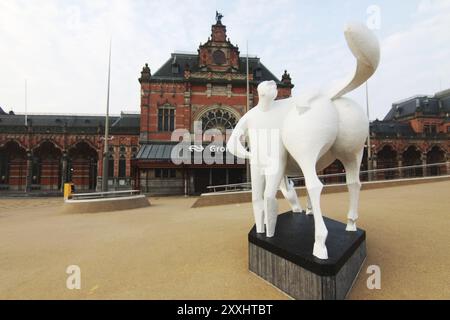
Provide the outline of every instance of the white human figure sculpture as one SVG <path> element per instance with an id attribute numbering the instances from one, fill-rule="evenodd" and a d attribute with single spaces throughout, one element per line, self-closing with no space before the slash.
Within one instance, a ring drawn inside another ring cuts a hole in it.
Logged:
<path id="1" fill-rule="evenodd" d="M 297 197 L 293 198 L 292 188 L 286 179 L 286 175 L 295 175 L 299 173 L 299 166 L 303 173 L 315 223 L 315 239 L 313 255 L 320 259 L 328 259 L 328 252 L 325 244 L 328 233 L 322 215 L 320 200 L 323 185 L 315 172 L 326 168 L 338 158 L 344 166 L 350 199 L 346 231 L 356 231 L 356 221 L 358 217 L 358 204 L 361 185 L 359 175 L 365 142 L 369 131 L 369 122 L 361 106 L 352 100 L 342 96 L 358 87 L 369 79 L 378 67 L 380 55 L 379 43 L 375 35 L 363 24 L 348 24 L 344 33 L 349 47 L 357 61 L 356 71 L 352 73 L 351 78 L 326 94 L 315 93 L 287 99 L 275 101 L 277 94 L 276 84 L 272 81 L 262 83 L 258 86 L 259 104 L 241 118 L 228 142 L 229 151 L 239 157 L 250 159 L 252 183 L 252 196 L 256 228 L 258 233 L 264 233 L 264 223 L 267 228 L 267 237 L 273 237 L 278 213 L 275 195 L 280 185 L 283 193 L 293 207 L 297 207 L 298 201 Z M 248 133 L 250 153 L 242 146 L 240 138 Z M 261 132 L 273 132 L 279 130 L 279 135 L 274 134 L 269 140 Z M 298 212 L 302 211 L 298 204 Z"/>
<path id="2" fill-rule="evenodd" d="M 287 152 L 281 140 L 280 124 L 284 121 L 285 115 L 290 111 L 290 104 L 285 104 L 274 107 L 274 102 L 277 95 L 277 84 L 273 81 L 261 82 L 258 87 L 259 103 L 240 119 L 231 136 L 228 143 L 228 149 L 237 156 L 250 159 L 252 194 L 253 208 L 257 232 L 264 233 L 267 226 L 267 237 L 273 237 L 275 230 L 277 214 L 263 214 L 268 212 L 273 213 L 278 211 L 278 204 L 276 198 L 276 194 L 280 185 L 285 196 L 294 204 L 293 209 L 299 213 L 301 210 L 295 190 L 284 175 L 287 161 Z M 249 135 L 251 155 L 240 143 L 235 143 L 244 132 Z"/>

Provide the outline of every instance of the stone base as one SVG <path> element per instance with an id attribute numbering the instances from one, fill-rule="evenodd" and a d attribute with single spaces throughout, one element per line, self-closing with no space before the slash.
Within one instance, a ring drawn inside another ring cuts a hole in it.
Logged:
<path id="1" fill-rule="evenodd" d="M 285 293 L 295 299 L 322 300 L 338 300 L 345 299 L 358 275 L 366 256 L 365 231 L 359 229 L 355 232 L 345 232 L 346 225 L 328 218 L 324 218 L 328 231 L 327 245 L 329 260 L 320 260 L 312 255 L 314 240 L 314 217 L 292 212 L 279 215 L 276 230 L 276 237 L 268 238 L 263 234 L 257 234 L 255 226 L 248 235 L 249 245 L 249 269 L 253 272 Z"/>
<path id="2" fill-rule="evenodd" d="M 102 198 L 96 199 L 74 200 L 65 200 L 62 211 L 64 213 L 89 213 L 110 212 L 143 208 L 151 206 L 146 196 L 142 195 L 138 195 L 136 196 L 123 197 L 115 198 Z"/>

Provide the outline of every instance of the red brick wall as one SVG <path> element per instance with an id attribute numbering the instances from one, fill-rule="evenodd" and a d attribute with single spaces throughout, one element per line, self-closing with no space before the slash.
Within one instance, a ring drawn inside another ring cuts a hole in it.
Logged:
<path id="1" fill-rule="evenodd" d="M 43 160 L 41 164 L 41 171 L 40 184 L 43 186 L 42 189 L 47 190 L 58 190 L 61 177 L 60 166 L 60 161 L 56 160 Z"/>
<path id="2" fill-rule="evenodd" d="M 27 161 L 25 160 L 19 159 L 15 159 L 10 162 L 9 169 L 9 184 L 12 190 L 21 190 L 19 191 L 25 190 L 26 180 L 27 165 Z"/>
<path id="3" fill-rule="evenodd" d="M 89 161 L 81 160 L 75 160 L 72 165 L 73 169 L 72 176 L 72 181 L 75 185 L 76 191 L 83 190 L 88 190 L 89 188 L 89 180 L 90 178 L 89 173 L 90 165 Z"/>

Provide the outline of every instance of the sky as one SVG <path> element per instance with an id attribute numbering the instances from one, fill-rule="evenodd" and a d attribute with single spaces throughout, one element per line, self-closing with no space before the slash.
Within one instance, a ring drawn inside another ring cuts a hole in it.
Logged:
<path id="1" fill-rule="evenodd" d="M 345 43 L 343 28 L 347 22 L 356 21 L 367 23 L 373 28 L 381 43 L 381 60 L 379 70 L 369 81 L 370 119 L 383 118 L 390 108 L 393 102 L 419 94 L 432 94 L 450 87 L 450 0 L 320 0 L 208 0 L 163 1 L 143 0 L 0 0 L 0 106 L 6 111 L 25 112 L 25 80 L 27 84 L 28 113 L 104 114 L 106 106 L 108 55 L 109 41 L 112 37 L 111 113 L 139 112 L 140 90 L 138 80 L 143 64 L 148 63 L 153 73 L 176 51 L 196 52 L 199 45 L 209 39 L 216 9 L 224 15 L 222 21 L 227 27 L 227 33 L 232 43 L 238 45 L 242 55 L 246 55 L 246 44 L 248 40 L 250 54 L 261 58 L 261 62 L 280 78 L 285 68 L 289 72 L 295 85 L 293 95 L 312 89 L 323 89 L 352 72 L 355 62 Z M 365 87 L 348 94 L 365 108 Z"/>

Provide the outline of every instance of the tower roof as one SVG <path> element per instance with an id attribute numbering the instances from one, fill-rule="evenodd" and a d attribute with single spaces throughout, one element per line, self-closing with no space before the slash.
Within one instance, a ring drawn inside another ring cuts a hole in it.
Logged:
<path id="1" fill-rule="evenodd" d="M 246 57 L 241 57 L 238 46 L 233 45 L 227 36 L 226 27 L 222 22 L 223 15 L 216 11 L 216 23 L 211 26 L 211 35 L 206 42 L 200 45 L 197 53 L 188 53 L 178 52 L 172 53 L 170 57 L 150 78 L 156 81 L 184 81 L 188 78 L 192 81 L 224 82 L 237 81 L 246 82 Z M 250 80 L 257 83 L 264 81 L 273 80 L 280 86 L 293 87 L 288 74 L 285 75 L 282 81 L 277 77 L 262 63 L 258 57 L 249 57 L 249 62 Z"/>

